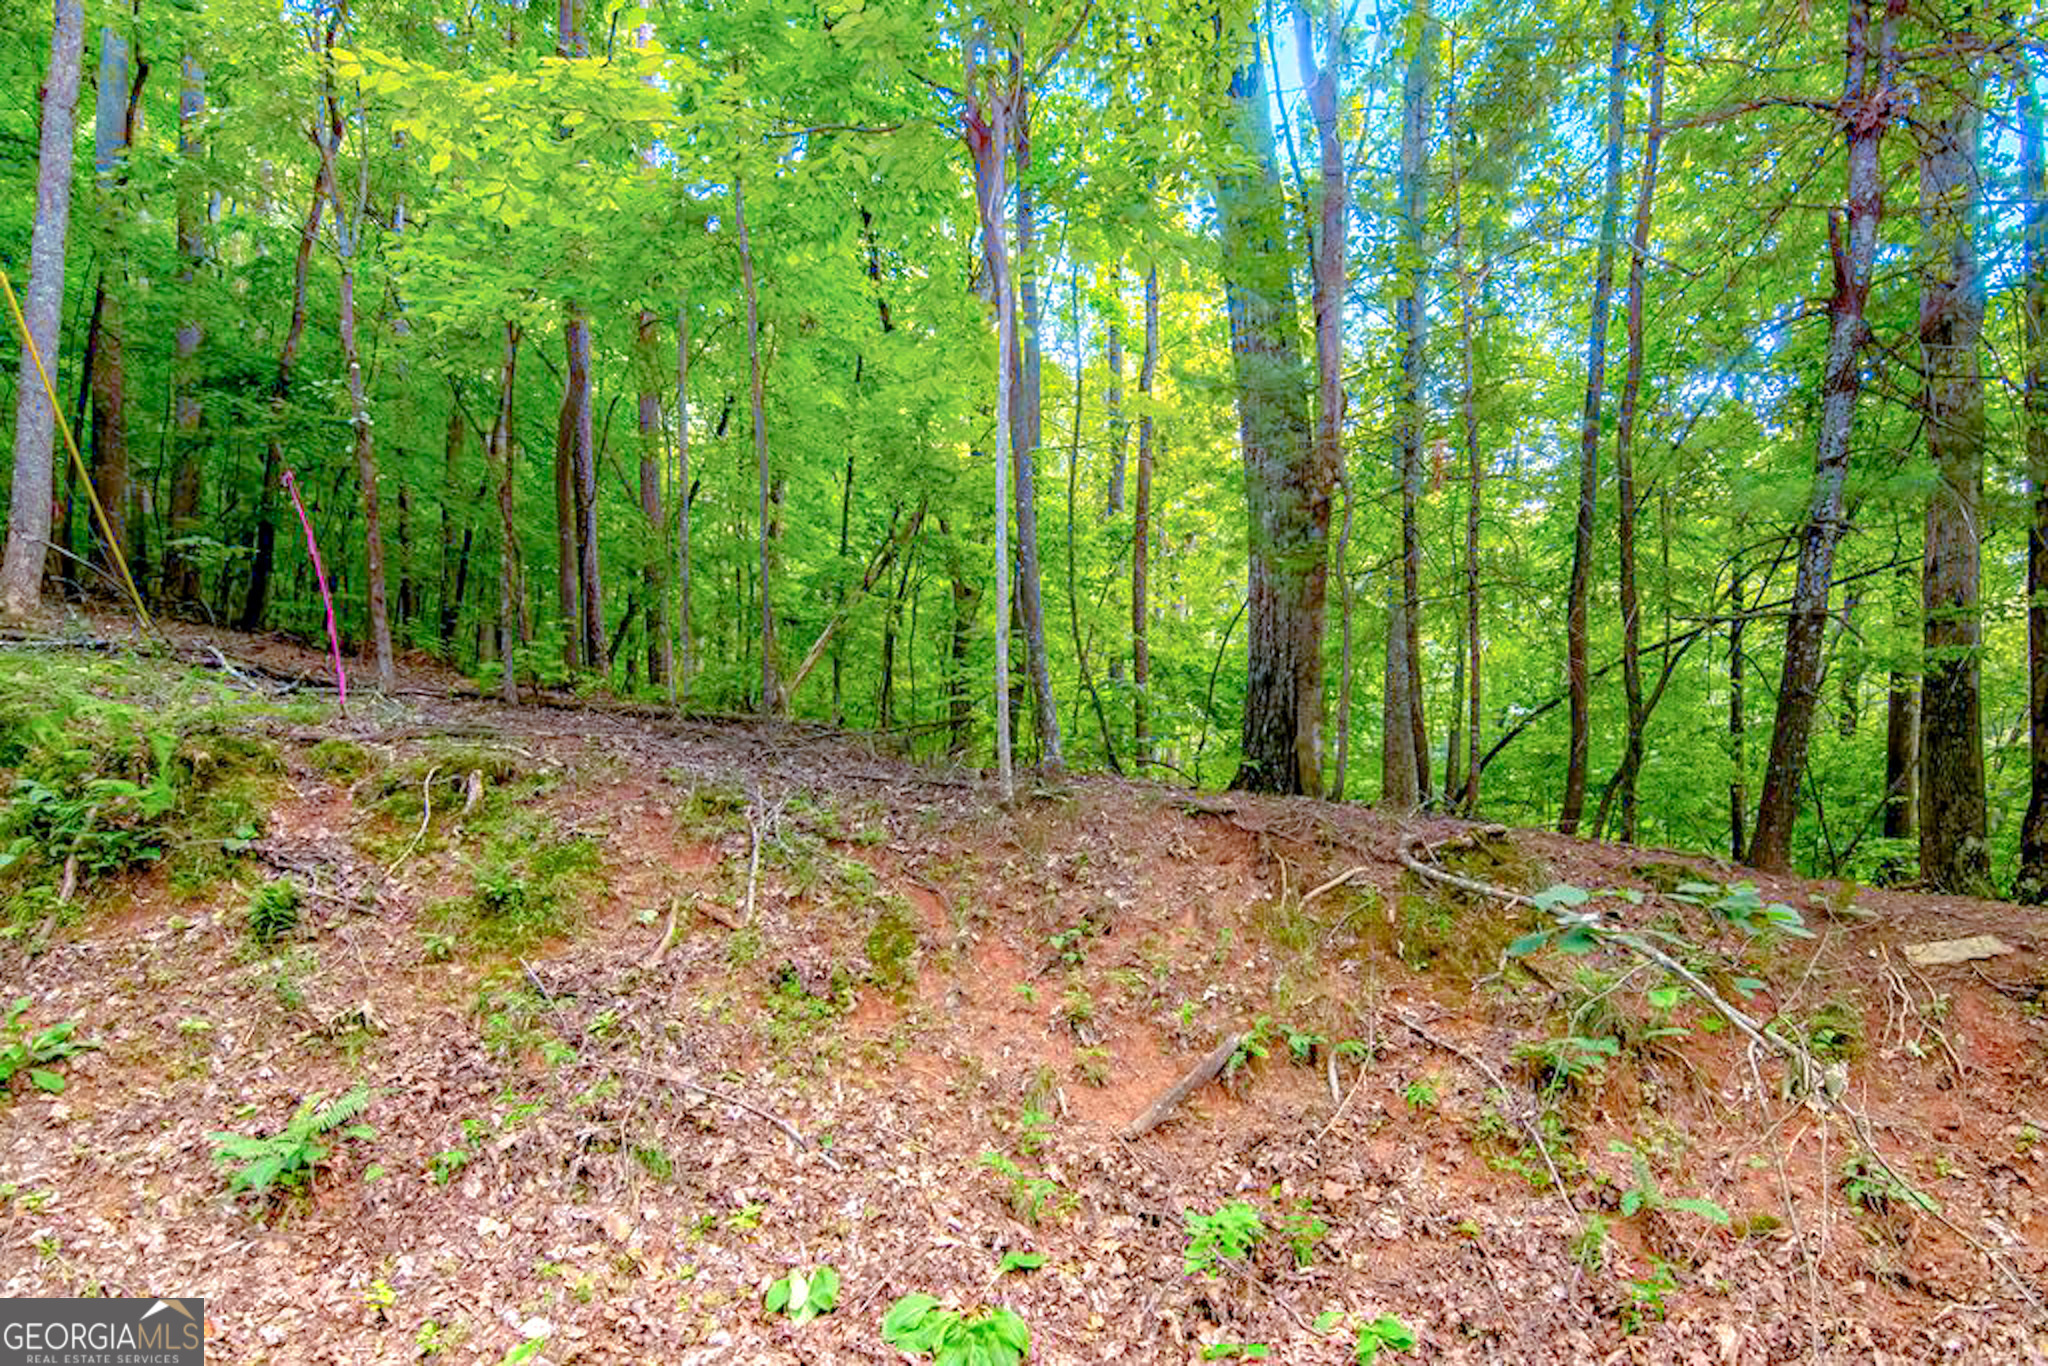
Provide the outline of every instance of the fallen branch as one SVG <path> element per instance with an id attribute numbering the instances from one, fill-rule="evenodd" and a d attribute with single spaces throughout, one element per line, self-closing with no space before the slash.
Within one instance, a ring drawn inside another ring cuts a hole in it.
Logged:
<path id="1" fill-rule="evenodd" d="M 1498 1073 L 1481 1056 L 1431 1032 L 1403 1011 L 1395 1010 L 1393 1014 L 1404 1026 L 1425 1042 L 1463 1060 L 1478 1070 L 1503 1098 L 1503 1104 L 1513 1094 Z M 1554 1187 L 1574 1216 L 1578 1215 L 1577 1207 L 1564 1183 L 1545 1139 L 1536 1123 L 1518 1109 L 1514 1117 L 1539 1152 Z"/>
<path id="2" fill-rule="evenodd" d="M 1162 1122 L 1195 1091 L 1213 1079 L 1224 1069 L 1238 1048 L 1240 1035 L 1232 1033 L 1182 1077 L 1151 1103 L 1149 1107 L 1120 1132 L 1120 1137 L 1127 1141 L 1143 1136 Z"/>
<path id="3" fill-rule="evenodd" d="M 1298 905 L 1303 908 L 1323 895 L 1349 882 L 1353 878 L 1370 870 L 1368 865 L 1360 865 L 1350 868 L 1303 894 Z"/>
<path id="4" fill-rule="evenodd" d="M 1777 1034 L 1719 995 L 1704 979 L 1642 936 L 1603 922 L 1594 926 L 1599 937 L 1634 953 L 1670 973 L 1755 1044 L 1786 1059 L 1802 1092 L 1823 1108 L 1846 1120 L 1863 1153 L 1902 1190 L 1914 1189 L 1877 1148 L 1868 1117 L 1843 1099 L 1846 1076 L 1829 1077 L 1804 1047 Z M 2048 1306 L 2006 1258 L 1961 1227 L 1939 1209 L 1923 1207 L 1927 1213 L 1985 1259 L 2011 1285 L 2039 1319 L 2048 1319 Z M 1398 850 L 1402 864 L 1419 876 L 1512 905 L 1535 905 L 1527 896 L 1425 865 L 1405 845 Z M 1559 919 L 1562 924 L 1589 923 L 1589 917 L 1577 915 Z M 1399 1016 L 1414 1032 L 1429 1038 L 1412 1020 Z M 1442 1047 L 1453 1047 L 1431 1038 Z"/>
<path id="5" fill-rule="evenodd" d="M 423 817 L 420 825 L 413 838 L 401 853 L 384 871 L 382 881 L 387 882 L 412 854 L 422 841 L 429 827 L 432 813 L 431 802 L 431 785 L 440 768 L 436 765 L 429 769 L 422 786 Z"/>
<path id="6" fill-rule="evenodd" d="M 690 1078 L 663 1070 L 620 1061 L 592 1061 L 591 1066 L 627 1072 L 700 1094 L 713 1101 L 733 1106 L 777 1128 L 801 1151 L 814 1152 L 825 1165 L 835 1171 L 843 1170 L 831 1153 L 807 1139 L 799 1130 L 775 1113 L 732 1094 L 715 1089 Z"/>

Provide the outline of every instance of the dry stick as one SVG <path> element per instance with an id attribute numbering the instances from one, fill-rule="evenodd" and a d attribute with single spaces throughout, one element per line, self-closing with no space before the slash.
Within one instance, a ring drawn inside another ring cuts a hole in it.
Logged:
<path id="1" fill-rule="evenodd" d="M 1240 1036 L 1232 1033 L 1157 1099 L 1139 1116 L 1123 1129 L 1119 1136 L 1127 1141 L 1143 1136 L 1165 1119 L 1196 1090 L 1217 1076 L 1235 1053 L 1240 1042 Z"/>
<path id="2" fill-rule="evenodd" d="M 1480 1056 L 1431 1032 L 1403 1011 L 1395 1010 L 1393 1016 L 1424 1041 L 1467 1062 L 1478 1070 L 1505 1099 L 1513 1094 L 1499 1074 Z M 1563 1181 L 1546 1141 L 1537 1125 L 1520 1112 L 1514 1117 L 1538 1149 L 1556 1190 L 1574 1216 L 1578 1215 L 1577 1207 Z"/>
<path id="3" fill-rule="evenodd" d="M 761 841 L 761 824 L 756 815 L 756 808 L 761 802 L 757 793 L 746 809 L 750 836 L 750 852 L 748 874 L 742 923 L 749 926 L 753 923 L 759 872 Z"/>
<path id="4" fill-rule="evenodd" d="M 420 844 L 428 830 L 431 819 L 431 785 L 439 766 L 435 765 L 430 768 L 423 782 L 423 814 L 419 829 L 411 841 L 394 861 L 384 871 L 382 881 L 387 882 Z"/>
<path id="5" fill-rule="evenodd" d="M 700 1082 L 678 1074 L 621 1061 L 593 1062 L 591 1066 L 628 1072 L 698 1093 L 711 1100 L 738 1108 L 776 1127 L 802 1151 L 814 1151 L 822 1162 L 834 1171 L 843 1170 L 830 1152 L 814 1144 L 793 1126 L 773 1112 L 731 1094 L 707 1086 Z"/>
<path id="6" fill-rule="evenodd" d="M 1877 1147 L 1867 1117 L 1849 1104 L 1824 1082 L 1821 1070 L 1806 1049 L 1772 1032 L 1715 992 L 1703 979 L 1661 949 L 1629 931 L 1601 925 L 1601 936 L 1651 961 L 1676 977 L 1751 1041 L 1781 1055 L 1794 1070 L 1803 1090 L 1826 1108 L 1845 1119 L 1866 1156 L 1901 1189 L 1913 1190 Z M 1969 1233 L 1938 1209 L 1925 1211 L 1979 1254 L 2010 1283 L 2038 1318 L 2048 1319 L 2048 1306 L 2003 1256 Z M 1513 905 L 1534 905 L 1527 896 L 1424 865 L 1403 846 L 1398 852 L 1402 863 L 1417 875 Z"/>
<path id="7" fill-rule="evenodd" d="M 1348 869 L 1302 895 L 1298 905 L 1303 908 L 1321 896 L 1347 883 L 1354 877 L 1369 871 L 1369 865 L 1360 865 Z"/>

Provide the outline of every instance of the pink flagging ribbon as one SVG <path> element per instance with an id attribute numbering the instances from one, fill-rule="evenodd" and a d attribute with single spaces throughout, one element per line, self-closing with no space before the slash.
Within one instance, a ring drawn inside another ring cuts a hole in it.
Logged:
<path id="1" fill-rule="evenodd" d="M 307 545 L 325 607 L 327 628 L 340 703 L 345 708 L 347 692 L 347 680 L 340 649 L 333 600 L 313 529 L 300 497 L 293 471 L 285 469 L 282 482 L 292 501 L 302 525 Z"/>

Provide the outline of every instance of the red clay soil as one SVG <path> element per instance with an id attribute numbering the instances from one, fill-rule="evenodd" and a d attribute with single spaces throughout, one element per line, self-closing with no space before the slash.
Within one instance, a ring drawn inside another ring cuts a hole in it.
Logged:
<path id="1" fill-rule="evenodd" d="M 2048 1360 L 2048 1108 L 2042 1097 L 2048 970 L 2035 914 L 2008 905 L 1888 892 L 1765 878 L 1763 892 L 1801 909 L 1817 937 L 1753 939 L 1659 893 L 1681 864 L 1717 884 L 1738 876 L 1706 860 L 1291 800 L 1191 795 L 1158 785 L 1084 778 L 1000 810 L 979 773 L 913 767 L 862 735 L 570 704 L 506 708 L 420 667 L 395 698 L 353 697 L 349 717 L 291 707 L 246 723 L 283 757 L 267 826 L 237 880 L 183 900 L 158 872 L 106 887 L 40 951 L 0 942 L 8 982 L 37 1023 L 75 1017 L 100 1048 L 69 1061 L 61 1096 L 20 1088 L 0 1110 L 0 1295 L 205 1295 L 215 1362 L 496 1362 L 537 1337 L 536 1363 L 893 1362 L 880 1317 L 908 1292 L 1021 1314 L 1038 1362 L 1195 1363 L 1227 1343 L 1266 1345 L 1275 1362 L 1353 1362 L 1355 1325 L 1390 1313 L 1415 1331 L 1414 1360 L 1454 1362 L 2008 1362 Z M 1790 1085 L 1782 1060 L 1754 1048 L 1627 953 L 1504 955 L 1538 915 L 1416 881 L 1396 855 L 1416 840 L 1473 877 L 1645 891 L 1614 923 L 1667 932 L 1724 993 L 1754 973 L 1747 1009 L 1835 1061 L 1836 1108 Z M 369 1084 L 372 1139 L 340 1143 L 306 1194 L 262 1205 L 227 1197 L 210 1134 L 274 1132 L 305 1097 Z M 525 877 L 522 845 L 595 847 L 560 933 L 518 954 L 484 948 L 463 927 L 480 877 Z M 320 655 L 280 641 L 181 633 L 183 658 L 227 663 L 258 697 L 319 701 Z M 1118 1131 L 1226 1034 L 1251 1030 L 1258 1048 L 1151 1134 L 1127 1142 Z M 1190 1274 L 1186 1212 L 1251 1203 L 1269 1231 L 1244 1259 Z M 249 885 L 287 871 L 314 892 L 296 937 L 263 950 L 244 931 Z M 837 1310 L 799 1328 L 760 1305 L 775 1277 L 821 1262 L 843 1278 Z M 2014 951 L 1976 964 L 1914 969 L 1901 946 L 1987 932 Z M 398 768 L 434 790 L 435 813 L 379 804 L 380 774 Z M 1543 1062 L 1578 1037 L 1616 1040 L 1568 1082 Z M 368 773 L 335 772 L 333 739 L 360 747 Z M 998 1272 L 1005 1252 L 1042 1254 L 1040 1270 Z M 477 771 L 485 801 L 457 796 L 460 770 Z M 1560 1184 L 1523 1124 L 1538 1123 Z"/>

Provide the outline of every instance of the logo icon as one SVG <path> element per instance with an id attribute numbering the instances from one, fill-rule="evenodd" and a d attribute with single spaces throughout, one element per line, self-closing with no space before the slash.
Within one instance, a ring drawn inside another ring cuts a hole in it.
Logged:
<path id="1" fill-rule="evenodd" d="M 204 1300 L 199 1298 L 149 1298 L 101 1299 L 46 1298 L 0 1300 L 0 1366 L 193 1366 L 205 1366 Z"/>

